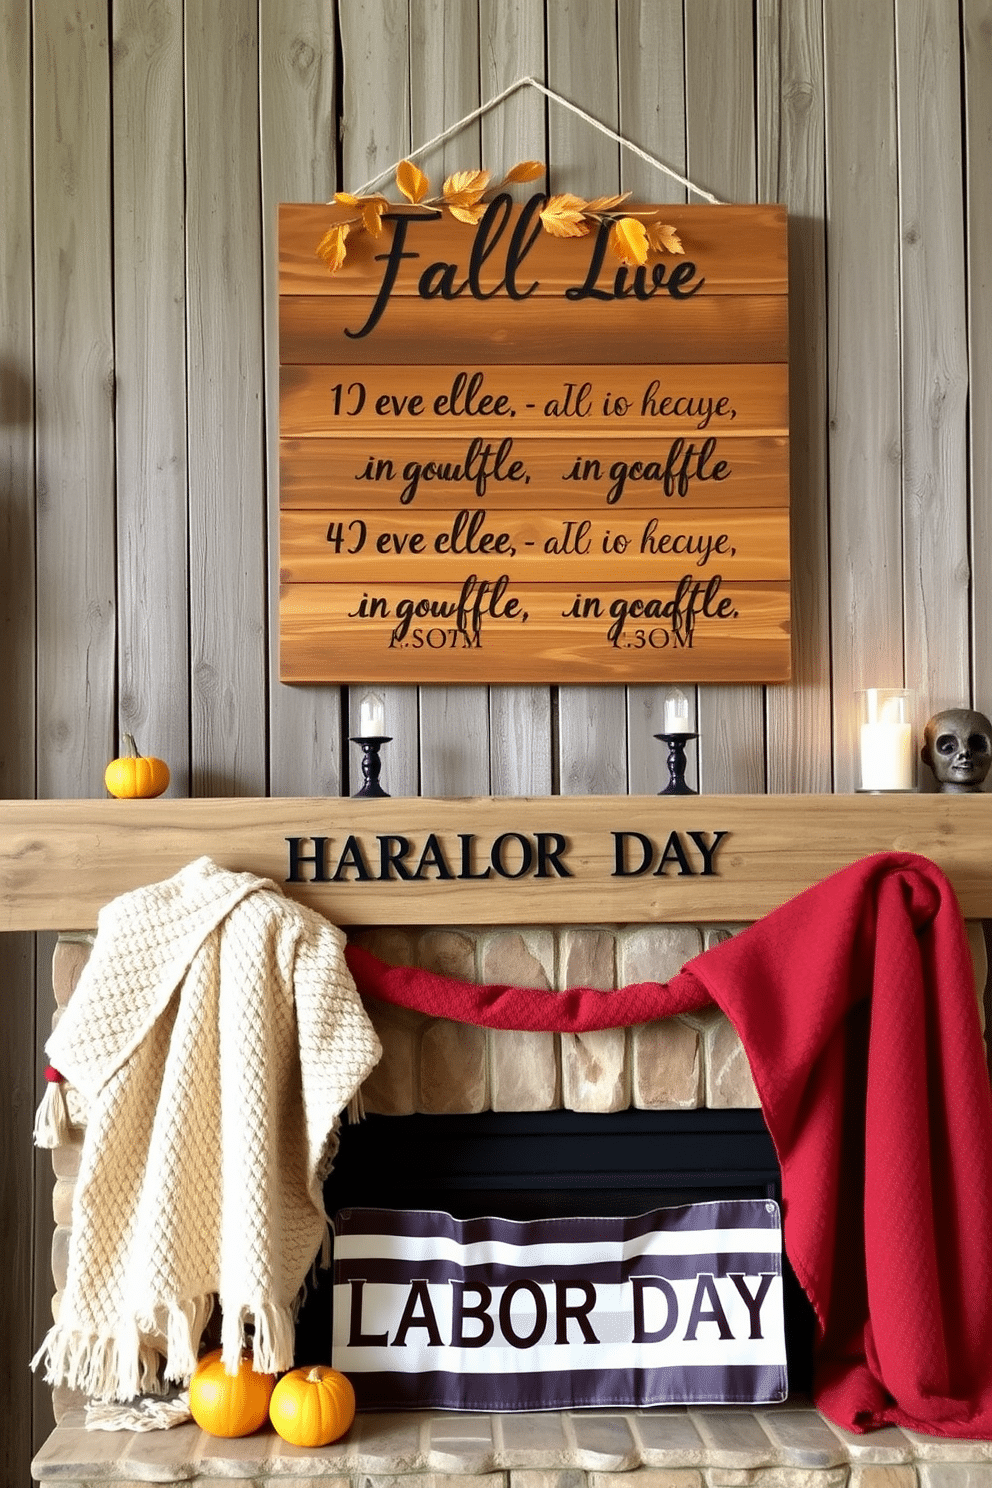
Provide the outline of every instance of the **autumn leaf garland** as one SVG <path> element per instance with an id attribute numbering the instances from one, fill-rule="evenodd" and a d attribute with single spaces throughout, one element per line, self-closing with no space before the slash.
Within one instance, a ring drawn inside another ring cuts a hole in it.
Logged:
<path id="1" fill-rule="evenodd" d="M 570 192 L 549 197 L 539 215 L 541 226 L 549 235 L 560 238 L 584 237 L 594 228 L 609 223 L 608 247 L 620 262 L 631 267 L 645 265 L 652 253 L 682 254 L 684 250 L 675 227 L 656 221 L 656 209 L 621 211 L 630 192 L 586 200 Z M 526 161 L 517 164 L 494 185 L 489 170 L 456 171 L 445 179 L 440 197 L 429 197 L 429 178 L 409 160 L 396 167 L 395 186 L 410 205 L 434 209 L 439 216 L 445 210 L 458 221 L 477 226 L 488 205 L 487 197 L 511 184 L 525 183 L 545 174 L 542 162 Z M 315 250 L 333 274 L 346 262 L 349 235 L 363 230 L 376 240 L 383 234 L 382 215 L 396 206 L 381 194 L 358 195 L 339 191 L 333 199 L 339 204 L 356 208 L 356 215 L 331 226 Z"/>

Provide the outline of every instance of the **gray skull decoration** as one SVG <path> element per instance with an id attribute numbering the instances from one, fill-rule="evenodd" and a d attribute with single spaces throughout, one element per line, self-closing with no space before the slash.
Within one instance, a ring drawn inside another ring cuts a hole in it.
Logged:
<path id="1" fill-rule="evenodd" d="M 941 792 L 958 793 L 979 792 L 992 764 L 992 723 L 983 713 L 963 708 L 942 711 L 930 718 L 926 725 L 921 755 L 923 762 L 929 766 L 936 778 Z"/>

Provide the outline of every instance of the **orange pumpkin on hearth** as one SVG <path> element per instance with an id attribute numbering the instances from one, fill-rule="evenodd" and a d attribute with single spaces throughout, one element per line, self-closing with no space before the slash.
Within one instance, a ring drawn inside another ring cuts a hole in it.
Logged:
<path id="1" fill-rule="evenodd" d="M 346 1376 L 329 1366 L 316 1365 L 298 1368 L 287 1373 L 279 1379 L 272 1394 L 269 1410 L 270 1419 L 278 1434 L 289 1443 L 299 1446 L 320 1447 L 337 1440 L 348 1430 L 355 1417 L 356 1405 L 354 1389 Z"/>
<path id="2" fill-rule="evenodd" d="M 190 1411 L 197 1424 L 211 1435 L 228 1438 L 248 1435 L 259 1429 L 268 1419 L 269 1405 L 276 1379 L 275 1375 L 258 1373 L 253 1369 L 251 1355 L 242 1356 L 236 1375 L 228 1374 L 221 1359 L 221 1350 L 217 1349 L 201 1357 L 190 1381 L 189 1394 Z"/>

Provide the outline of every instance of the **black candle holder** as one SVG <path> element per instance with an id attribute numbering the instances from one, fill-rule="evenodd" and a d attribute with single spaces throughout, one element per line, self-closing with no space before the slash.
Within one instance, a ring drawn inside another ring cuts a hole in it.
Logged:
<path id="1" fill-rule="evenodd" d="M 669 784 L 658 794 L 663 795 L 694 795 L 699 793 L 685 783 L 686 757 L 686 746 L 689 741 L 697 738 L 698 734 L 694 732 L 681 732 L 679 733 L 661 733 L 653 736 L 668 745 L 667 765 L 669 774 Z"/>
<path id="2" fill-rule="evenodd" d="M 391 741 L 391 736 L 367 736 L 365 737 L 354 737 L 350 740 L 361 747 L 363 752 L 361 767 L 364 782 L 362 788 L 353 793 L 354 797 L 375 798 L 382 798 L 390 796 L 379 784 L 381 769 L 380 750 L 382 745 Z"/>

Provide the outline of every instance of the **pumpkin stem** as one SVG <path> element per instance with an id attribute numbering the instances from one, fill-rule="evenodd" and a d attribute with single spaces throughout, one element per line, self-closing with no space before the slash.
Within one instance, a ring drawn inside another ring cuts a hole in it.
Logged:
<path id="1" fill-rule="evenodd" d="M 139 758 L 140 756 L 133 734 L 129 732 L 124 732 L 122 736 L 127 753 L 127 757 L 132 758 Z"/>
<path id="2" fill-rule="evenodd" d="M 323 1372 L 319 1366 L 312 1366 L 306 1376 L 307 1382 L 319 1383 L 323 1377 Z"/>

